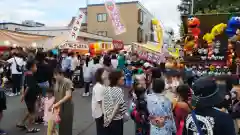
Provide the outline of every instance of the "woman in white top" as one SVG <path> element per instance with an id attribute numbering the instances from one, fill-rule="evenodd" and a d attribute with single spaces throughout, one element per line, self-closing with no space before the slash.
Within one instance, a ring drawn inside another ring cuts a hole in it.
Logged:
<path id="1" fill-rule="evenodd" d="M 83 74 L 85 89 L 85 91 L 82 96 L 84 96 L 85 97 L 90 95 L 89 90 L 92 76 L 92 72 L 91 68 L 92 68 L 89 64 L 90 59 L 89 56 L 87 56 L 85 62 L 85 64 L 83 66 Z"/>
<path id="2" fill-rule="evenodd" d="M 103 65 L 99 63 L 100 59 L 100 57 L 95 57 L 93 60 L 92 73 L 92 83 L 95 84 L 96 83 L 95 76 L 96 71 L 100 68 L 103 68 Z"/>
<path id="3" fill-rule="evenodd" d="M 117 69 L 118 65 L 118 60 L 116 54 L 112 54 L 111 59 L 111 63 L 114 69 Z"/>
<path id="4" fill-rule="evenodd" d="M 92 114 L 93 118 L 95 118 L 96 123 L 97 135 L 105 135 L 105 132 L 103 124 L 104 124 L 103 119 L 102 103 L 103 97 L 103 93 L 105 89 L 105 86 L 103 84 L 102 75 L 104 71 L 104 68 L 100 68 L 96 70 L 95 77 L 96 83 L 93 88 L 92 99 Z"/>

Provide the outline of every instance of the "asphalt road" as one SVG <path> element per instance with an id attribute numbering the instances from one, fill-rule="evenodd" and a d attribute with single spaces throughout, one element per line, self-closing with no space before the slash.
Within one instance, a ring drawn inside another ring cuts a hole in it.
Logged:
<path id="1" fill-rule="evenodd" d="M 73 135 L 96 135 L 96 132 L 95 123 L 91 115 L 91 97 L 84 97 L 84 98 L 81 96 L 83 89 L 78 89 L 73 92 L 74 109 L 74 118 Z M 8 109 L 4 112 L 4 116 L 3 119 L 0 124 L 0 127 L 7 131 L 9 135 L 27 135 L 25 132 L 20 130 L 16 128 L 16 124 L 23 116 L 26 110 L 26 109 L 23 103 L 20 103 L 20 97 L 8 97 L 7 101 L 7 105 Z M 132 121 L 128 121 L 124 126 L 124 135 L 134 135 L 134 125 Z M 47 128 L 42 125 L 36 125 L 36 127 L 40 128 L 41 132 L 33 134 L 36 135 L 46 135 L 46 129 Z"/>

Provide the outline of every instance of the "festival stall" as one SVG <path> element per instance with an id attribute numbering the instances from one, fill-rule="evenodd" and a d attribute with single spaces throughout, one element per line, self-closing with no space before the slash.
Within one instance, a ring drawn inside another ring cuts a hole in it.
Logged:
<path id="1" fill-rule="evenodd" d="M 238 46 L 240 39 L 240 21 L 239 17 L 233 16 L 225 23 L 221 22 L 215 23 L 212 28 L 205 31 L 201 33 L 205 33 L 199 38 L 200 30 L 200 20 L 196 17 L 191 17 L 187 19 L 188 32 L 185 41 L 184 50 L 186 55 L 184 59 L 185 63 L 189 65 L 198 76 L 207 75 L 235 74 L 233 66 L 238 60 L 240 56 L 240 50 Z M 201 21 L 207 20 L 206 18 Z M 207 22 L 205 25 L 209 25 Z"/>
<path id="2" fill-rule="evenodd" d="M 117 51 L 124 49 L 124 45 L 122 41 L 120 40 L 114 40 L 111 42 L 102 42 L 90 43 L 89 46 L 89 51 L 91 55 L 98 55 L 104 53 L 102 52 Z"/>
<path id="3" fill-rule="evenodd" d="M 54 37 L 46 36 L 42 36 L 30 34 L 23 33 L 17 32 L 6 30 L 0 30 L 0 46 L 10 47 L 20 47 L 24 48 L 39 47 L 44 48 L 44 43 L 49 39 Z"/>
<path id="4" fill-rule="evenodd" d="M 138 54 L 140 59 L 146 60 L 150 62 L 158 64 L 163 63 L 165 63 L 168 58 L 170 58 L 177 59 L 181 57 L 181 50 L 180 46 L 172 45 L 174 44 L 170 36 L 165 36 L 169 33 L 167 33 L 163 30 L 161 25 L 159 21 L 157 19 L 153 19 L 152 21 L 152 25 L 154 36 L 155 34 L 155 38 L 154 42 L 147 42 L 146 44 L 132 43 L 132 51 Z"/>
<path id="5" fill-rule="evenodd" d="M 81 55 L 88 53 L 89 53 L 89 47 L 87 43 L 78 42 L 72 41 L 67 41 L 62 44 L 58 46 L 58 49 L 62 50 L 66 50 L 74 52 L 77 52 L 79 54 L 83 54 Z"/>

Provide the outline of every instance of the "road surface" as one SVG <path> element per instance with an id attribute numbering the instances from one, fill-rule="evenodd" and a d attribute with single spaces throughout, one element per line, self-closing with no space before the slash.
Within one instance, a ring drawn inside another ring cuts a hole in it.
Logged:
<path id="1" fill-rule="evenodd" d="M 96 132 L 95 123 L 91 115 L 91 97 L 84 97 L 84 98 L 81 96 L 83 89 L 78 89 L 73 92 L 74 112 L 74 118 L 73 135 L 96 135 Z M 16 128 L 16 123 L 22 118 L 24 113 L 25 113 L 26 109 L 23 103 L 20 103 L 20 97 L 8 97 L 7 101 L 7 105 L 8 109 L 4 112 L 4 116 L 2 122 L 0 123 L 0 127 L 4 129 L 8 132 L 9 135 L 27 135 L 25 132 L 20 130 Z M 124 126 L 124 135 L 134 135 L 134 125 L 132 121 L 128 121 Z M 36 135 L 46 135 L 46 129 L 47 128 L 42 125 L 36 125 L 36 127 L 40 128 L 41 132 L 33 134 Z"/>

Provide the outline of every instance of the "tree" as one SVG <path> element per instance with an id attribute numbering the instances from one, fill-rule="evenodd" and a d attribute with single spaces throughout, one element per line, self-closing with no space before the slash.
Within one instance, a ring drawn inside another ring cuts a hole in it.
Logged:
<path id="1" fill-rule="evenodd" d="M 240 4 L 240 0 L 194 0 L 194 13 L 202 14 L 209 13 L 227 13 L 240 12 L 240 7 L 239 9 Z M 178 6 L 178 10 L 183 14 L 189 14 L 191 9 L 191 4 L 192 0 L 181 0 L 181 4 L 179 5 Z"/>

